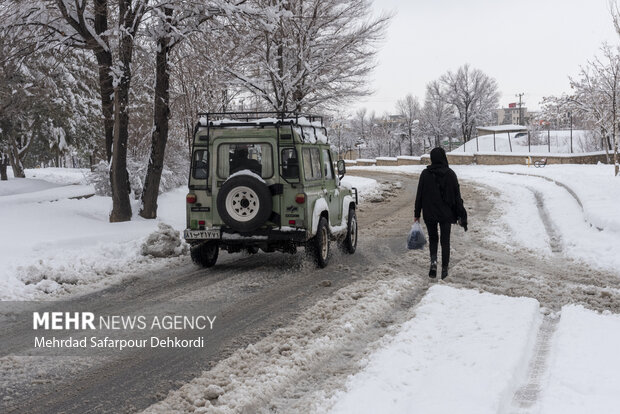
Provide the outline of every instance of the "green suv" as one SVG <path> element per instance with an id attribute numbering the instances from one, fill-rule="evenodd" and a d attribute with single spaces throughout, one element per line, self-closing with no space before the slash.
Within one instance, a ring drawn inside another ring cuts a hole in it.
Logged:
<path id="1" fill-rule="evenodd" d="M 199 265 L 210 267 L 216 263 L 220 248 L 232 252 L 246 251 L 250 253 L 279 251 L 295 253 L 301 245 L 312 255 L 319 267 L 326 267 L 330 254 L 330 240 L 337 241 L 345 252 L 354 254 L 357 243 L 357 223 L 355 211 L 358 200 L 357 190 L 341 187 L 340 180 L 346 171 L 344 161 L 340 160 L 335 165 L 322 118 L 310 115 L 271 113 L 245 113 L 211 113 L 199 114 L 200 120 L 195 128 L 189 182 L 189 192 L 186 198 L 187 224 L 184 237 L 191 246 L 191 258 Z"/>

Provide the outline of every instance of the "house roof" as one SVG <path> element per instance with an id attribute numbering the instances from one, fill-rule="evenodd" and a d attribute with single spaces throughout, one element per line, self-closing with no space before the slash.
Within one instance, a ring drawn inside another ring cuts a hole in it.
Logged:
<path id="1" fill-rule="evenodd" d="M 509 125 L 497 125 L 491 126 L 477 127 L 477 130 L 491 133 L 495 132 L 495 133 L 518 132 L 527 132 L 527 127 L 520 125 L 507 124 Z"/>

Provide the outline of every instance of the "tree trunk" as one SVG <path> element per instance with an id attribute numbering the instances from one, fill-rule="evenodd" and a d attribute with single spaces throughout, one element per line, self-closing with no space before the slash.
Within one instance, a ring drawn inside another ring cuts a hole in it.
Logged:
<path id="1" fill-rule="evenodd" d="M 92 46 L 98 64 L 99 84 L 104 127 L 106 160 L 110 163 L 112 157 L 112 153 L 114 134 L 114 100 L 113 96 L 114 90 L 113 81 L 111 71 L 113 58 L 109 48 L 103 48 L 96 41 Z M 94 26 L 96 34 L 107 42 L 108 20 L 108 0 L 94 0 Z"/>
<path id="2" fill-rule="evenodd" d="M 169 85 L 168 38 L 159 38 L 156 59 L 156 74 L 154 112 L 154 130 L 152 134 L 151 151 L 146 177 L 142 194 L 142 205 L 139 215 L 148 219 L 154 219 L 157 215 L 157 201 L 159 188 L 164 161 L 165 151 L 168 136 L 169 124 Z M 166 8 L 165 13 L 167 17 L 172 16 L 172 9 Z"/>
<path id="3" fill-rule="evenodd" d="M 4 154 L 0 154 L 0 181 L 6 181 L 8 180 L 7 171 L 7 162 L 8 162 L 7 158 Z"/>
<path id="4" fill-rule="evenodd" d="M 20 150 L 18 146 L 17 142 L 14 137 L 9 137 L 9 161 L 13 170 L 13 174 L 15 178 L 25 178 L 25 174 L 22 162 L 21 161 Z"/>
<path id="5" fill-rule="evenodd" d="M 119 56 L 123 72 L 119 83 L 115 91 L 114 112 L 115 117 L 112 162 L 110 172 L 113 206 L 110 215 L 110 222 L 119 222 L 131 220 L 132 213 L 129 195 L 130 191 L 129 179 L 127 169 L 127 148 L 129 119 L 128 106 L 131 75 L 131 62 L 133 47 L 133 38 L 124 31 L 121 36 L 119 47 Z M 121 6 L 121 16 L 126 14 Z"/>
<path id="6" fill-rule="evenodd" d="M 413 137 L 411 129 L 409 129 L 409 144 L 410 156 L 413 156 Z"/>
<path id="7" fill-rule="evenodd" d="M 114 102 L 113 93 L 114 95 L 113 80 L 111 74 L 112 56 L 109 51 L 100 50 L 95 54 L 97 59 L 99 70 L 99 81 L 101 101 L 105 138 L 105 150 L 107 161 L 110 162 L 112 155 L 114 132 Z"/>
<path id="8" fill-rule="evenodd" d="M 620 174 L 620 159 L 618 159 L 618 142 L 620 139 L 620 135 L 616 135 L 616 137 L 614 137 L 614 175 L 617 176 Z"/>

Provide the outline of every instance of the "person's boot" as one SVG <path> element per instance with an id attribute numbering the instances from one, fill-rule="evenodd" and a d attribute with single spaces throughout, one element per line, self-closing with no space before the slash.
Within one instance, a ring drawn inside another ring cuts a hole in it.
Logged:
<path id="1" fill-rule="evenodd" d="M 445 279 L 448 275 L 448 267 L 447 265 L 443 266 L 442 264 L 441 277 L 441 279 Z"/>
<path id="2" fill-rule="evenodd" d="M 435 257 L 431 257 L 431 263 L 429 273 L 429 277 L 431 278 L 435 278 L 437 275 L 437 258 Z"/>

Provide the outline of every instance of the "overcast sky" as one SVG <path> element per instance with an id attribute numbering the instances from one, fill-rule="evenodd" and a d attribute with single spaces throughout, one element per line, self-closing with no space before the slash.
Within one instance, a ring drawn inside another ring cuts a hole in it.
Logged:
<path id="1" fill-rule="evenodd" d="M 449 70 L 455 70 L 466 62 L 496 79 L 501 93 L 500 104 L 504 106 L 517 100 L 515 94 L 523 92 L 527 109 L 538 109 L 543 96 L 560 94 L 570 90 L 568 78 L 577 74 L 580 66 L 596 55 L 603 41 L 613 44 L 620 44 L 620 37 L 615 33 L 608 9 L 608 0 L 374 0 L 376 11 L 391 11 L 395 13 L 378 57 L 378 65 L 371 79 L 371 84 L 376 93 L 353 107 L 365 107 L 378 113 L 394 112 L 395 102 L 410 92 L 423 101 L 426 84 Z"/>

